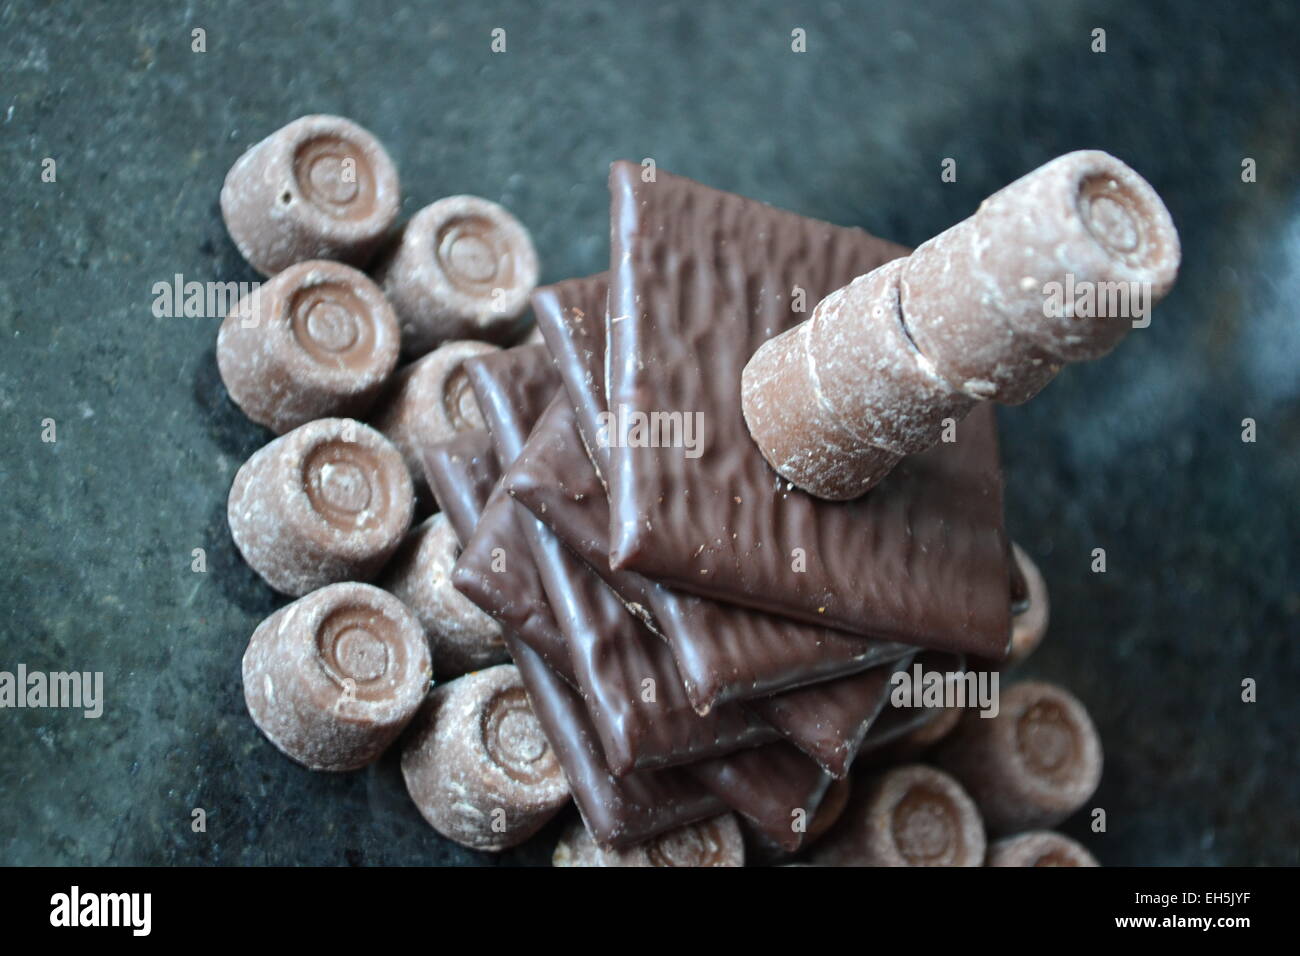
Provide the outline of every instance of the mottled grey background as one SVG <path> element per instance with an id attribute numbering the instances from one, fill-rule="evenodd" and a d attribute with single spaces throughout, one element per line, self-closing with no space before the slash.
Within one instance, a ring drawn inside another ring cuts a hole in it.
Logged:
<path id="1" fill-rule="evenodd" d="M 1010 528 L 1042 565 L 1052 588 L 1054 628 L 1031 671 L 1069 684 L 1093 711 L 1106 743 L 1106 835 L 1080 833 L 1105 864 L 1300 863 L 1300 649 L 1300 403 L 1300 228 L 1295 3 L 1051 2 L 772 4 L 637 3 L 397 4 L 340 1 L 278 4 L 0 2 L 0 668 L 103 670 L 109 699 L 101 720 L 54 711 L 0 711 L 0 863 L 494 863 L 443 841 L 418 818 L 391 763 L 346 777 L 310 774 L 273 752 L 245 716 L 238 663 L 249 632 L 280 601 L 237 560 L 224 525 L 225 494 L 238 464 L 268 438 L 229 405 L 213 364 L 216 319 L 155 319 L 151 286 L 178 273 L 196 280 L 255 279 L 228 241 L 216 205 L 223 174 L 244 148 L 303 112 L 342 112 L 378 134 L 400 166 L 407 214 L 439 196 L 468 191 L 506 204 L 534 231 L 548 281 L 604 269 L 607 244 L 606 166 L 613 158 L 653 156 L 664 169 L 913 244 L 970 213 L 984 195 L 1057 154 L 1080 147 L 1104 147 L 1136 166 L 1164 195 L 1183 234 L 1184 274 L 1152 324 L 1103 362 L 1068 370 L 1034 403 L 1002 413 Z M 544 862 L 553 832 L 500 862 Z M 489 31 L 507 28 L 508 53 L 489 53 Z M 1108 573 L 1088 572 L 1092 548 L 1107 549 Z M 207 548 L 209 573 L 190 572 L 192 548 Z M 208 833 L 190 832 L 191 808 L 208 810 Z M 1259 681 L 1259 703 L 1239 701 L 1245 676 Z M 790 53 L 792 28 L 808 30 L 808 53 Z M 942 158 L 958 160 L 957 183 L 939 182 Z M 57 159 L 57 184 L 40 183 L 42 158 Z M 1241 183 L 1242 157 L 1258 161 L 1258 183 Z M 191 28 L 207 29 L 207 53 L 190 52 Z M 1092 28 L 1107 29 L 1107 53 L 1090 53 Z M 1244 417 L 1258 420 L 1258 443 L 1239 440 Z M 45 417 L 58 421 L 57 444 L 39 441 Z"/>

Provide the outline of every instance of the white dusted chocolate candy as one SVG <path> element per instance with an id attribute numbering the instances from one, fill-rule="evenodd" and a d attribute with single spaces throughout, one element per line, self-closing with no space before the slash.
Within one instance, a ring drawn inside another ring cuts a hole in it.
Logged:
<path id="1" fill-rule="evenodd" d="M 497 851 L 522 843 L 549 821 L 568 800 L 568 788 L 557 757 L 532 710 L 519 673 L 513 665 L 505 664 L 468 674 L 435 689 L 404 746 L 401 767 L 409 793 L 425 819 L 443 835 L 463 845 L 482 850 Z"/>
<path id="2" fill-rule="evenodd" d="M 372 762 L 393 742 L 418 709 L 431 683 L 430 653 L 422 628 L 409 610 L 390 594 L 366 584 L 342 583 L 321 588 L 277 611 L 255 629 L 243 658 L 242 671 L 245 700 L 254 722 L 280 751 L 313 770 L 352 770 Z"/>
<path id="3" fill-rule="evenodd" d="M 313 259 L 332 259 L 363 267 L 375 252 L 396 217 L 400 202 L 398 174 L 386 151 L 371 133 L 344 117 L 317 114 L 300 117 L 256 144 L 241 156 L 228 173 L 220 195 L 221 211 L 233 241 L 250 266 L 269 276 L 296 263 Z"/>
<path id="4" fill-rule="evenodd" d="M 624 850 L 604 849 L 597 844 L 581 821 L 575 821 L 563 834 L 553 854 L 552 863 L 558 867 L 742 867 L 745 859 L 743 836 L 737 820 L 731 813 L 719 816 L 671 830 Z"/>

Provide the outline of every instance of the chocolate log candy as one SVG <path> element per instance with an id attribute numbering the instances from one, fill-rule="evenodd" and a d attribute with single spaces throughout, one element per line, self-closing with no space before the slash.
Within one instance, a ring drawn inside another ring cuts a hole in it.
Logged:
<path id="1" fill-rule="evenodd" d="M 400 202 L 398 172 L 383 147 L 371 133 L 345 118 L 326 115 L 307 115 L 288 124 L 245 152 L 227 174 L 220 196 L 222 214 L 232 239 L 248 264 L 268 276 L 306 259 L 333 259 L 364 267 L 396 218 Z"/>
<path id="2" fill-rule="evenodd" d="M 458 539 L 444 514 L 435 514 L 411 531 L 385 570 L 379 585 L 401 599 L 417 616 L 427 633 L 432 649 L 435 670 L 441 680 L 507 661 L 508 654 L 502 638 L 501 626 L 455 589 L 451 581 L 451 573 L 459 551 Z"/>
<path id="3" fill-rule="evenodd" d="M 1000 695 L 1000 709 L 996 717 L 983 718 L 976 712 L 969 712 L 936 753 L 934 760 L 960 780 L 979 806 L 991 833 L 1007 833 L 1054 826 L 1083 806 L 1096 790 L 1102 772 L 1102 751 L 1098 735 L 1083 705 L 1063 688 L 1043 682 L 1027 681 L 1015 684 Z"/>
<path id="4" fill-rule="evenodd" d="M 1050 605 L 1049 594 L 1045 580 L 1036 564 L 1020 546 L 1012 542 L 1013 558 L 1024 584 L 1024 599 L 1013 606 L 1011 647 L 1003 666 L 1010 667 L 1020 664 L 1036 650 L 1046 634 L 1050 618 Z"/>
<path id="5" fill-rule="evenodd" d="M 625 850 L 602 849 L 579 821 L 566 828 L 553 853 L 552 864 L 558 867 L 740 867 L 744 865 L 744 845 L 739 824 L 733 815 L 726 814 L 672 830 Z"/>
<path id="6" fill-rule="evenodd" d="M 557 755 L 581 814 L 594 838 L 603 846 L 626 847 L 675 827 L 718 814 L 724 809 L 723 803 L 679 769 L 634 773 L 614 778 L 604 763 L 597 738 L 582 700 L 541 657 L 509 629 L 503 635 L 525 685 L 534 711 Z M 462 542 L 468 543 L 476 531 L 476 523 L 498 474 L 486 432 L 470 431 L 426 453 L 426 471 L 431 485 Z M 539 597 L 531 620 L 549 619 L 549 628 L 557 628 L 543 595 Z M 524 562 L 533 575 L 537 595 L 542 595 L 535 568 Z M 490 532 L 484 539 L 489 550 L 497 544 Z M 514 535 L 513 522 L 502 529 L 503 536 Z M 499 617 L 494 606 L 480 604 L 485 611 Z M 504 597 L 496 592 L 485 597 Z"/>
<path id="7" fill-rule="evenodd" d="M 743 367 L 759 344 L 802 320 L 791 299 L 802 291 L 812 302 L 907 251 L 857 230 L 834 227 L 658 171 L 655 183 L 642 182 L 638 164 L 619 162 L 611 169 L 611 239 L 607 389 L 610 410 L 630 427 L 615 429 L 606 479 L 610 508 L 610 564 L 638 571 L 670 587 L 880 639 L 1001 658 L 1009 641 L 1009 554 L 1003 524 L 995 421 L 989 405 L 981 404 L 957 426 L 955 440 L 906 458 L 871 494 L 849 503 L 824 502 L 779 481 L 745 430 L 740 384 Z M 646 441 L 644 416 L 676 414 L 682 427 Z M 685 447 L 685 422 L 697 425 L 690 448 Z"/>
<path id="8" fill-rule="evenodd" d="M 361 272 L 340 263 L 314 260 L 291 265 L 235 304 L 223 322 L 218 335 L 216 353 L 220 374 L 232 399 L 250 419 L 280 434 L 314 419 L 326 417 L 358 417 L 368 411 L 396 366 L 400 346 L 397 319 L 379 288 Z"/>
<path id="9" fill-rule="evenodd" d="M 812 861 L 825 865 L 848 866 L 981 866 L 987 843 L 977 807 L 955 779 L 934 768 L 915 764 L 898 767 L 859 783 L 840 821 L 813 851 Z"/>
<path id="10" fill-rule="evenodd" d="M 535 834 L 568 801 L 568 788 L 557 757 L 532 710 L 517 667 L 503 663 L 436 687 L 404 746 L 401 763 L 407 789 L 424 818 L 443 835 L 463 845 L 495 852 L 518 844 Z"/>
<path id="11" fill-rule="evenodd" d="M 483 420 L 461 365 L 466 358 L 496 350 L 495 346 L 477 341 L 455 341 L 445 343 L 435 350 L 403 368 L 395 377 L 391 387 L 371 416 L 371 424 L 393 442 L 402 454 L 412 475 L 418 494 L 428 494 L 421 461 L 421 450 L 449 440 L 461 431 L 485 427 Z"/>
<path id="12" fill-rule="evenodd" d="M 417 619 L 397 598 L 368 584 L 342 583 L 325 586 L 275 612 L 254 631 L 242 661 L 243 688 L 249 712 L 257 726 L 284 754 L 314 770 L 354 770 L 375 760 L 399 734 L 423 702 L 432 676 L 428 643 Z"/>
<path id="13" fill-rule="evenodd" d="M 976 400 L 1023 403 L 1045 386 L 1064 363 L 1099 357 L 1114 347 L 1132 325 L 1171 289 L 1180 260 L 1179 240 L 1170 215 L 1151 186 L 1124 163 L 1099 151 L 1080 151 L 1057 158 L 991 196 L 974 215 L 917 248 L 908 258 L 881 267 L 821 299 L 808 321 L 763 344 L 745 367 L 742 388 L 745 418 L 753 438 L 773 468 L 785 479 L 818 496 L 841 501 L 860 495 L 880 481 L 898 459 L 937 442 L 946 420 L 961 418 Z"/>
<path id="14" fill-rule="evenodd" d="M 985 865 L 989 867 L 1098 867 L 1099 863 L 1091 853 L 1079 843 L 1061 834 L 1051 831 L 1031 831 L 997 841 L 989 846 Z"/>
<path id="15" fill-rule="evenodd" d="M 405 225 L 397 241 L 376 267 L 376 277 L 393 304 L 401 323 L 403 354 L 420 356 L 446 340 L 483 339 L 500 343 L 510 342 L 522 330 L 521 317 L 538 276 L 538 260 L 530 237 L 524 226 L 500 205 L 474 196 L 451 196 L 423 208 Z"/>
<path id="16" fill-rule="evenodd" d="M 247 563 L 274 589 L 297 597 L 332 582 L 373 578 L 396 549 L 411 524 L 413 505 L 412 481 L 399 453 L 380 433 L 352 419 L 320 419 L 297 428 L 260 449 L 237 471 L 228 500 L 228 520 L 234 542 Z"/>

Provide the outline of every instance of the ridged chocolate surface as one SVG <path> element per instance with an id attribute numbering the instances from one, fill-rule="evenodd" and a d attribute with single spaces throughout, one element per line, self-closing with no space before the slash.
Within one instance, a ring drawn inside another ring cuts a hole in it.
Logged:
<path id="1" fill-rule="evenodd" d="M 789 852 L 797 851 L 805 840 L 807 829 L 831 783 L 831 777 L 790 743 L 780 742 L 735 754 L 725 759 L 702 761 L 687 769 L 700 782 L 723 799 L 765 836 Z"/>
<path id="2" fill-rule="evenodd" d="M 616 594 L 579 557 L 562 545 L 551 530 L 520 507 L 518 524 L 540 574 L 555 617 L 566 640 L 573 671 L 603 745 L 608 766 L 616 774 L 689 762 L 732 752 L 776 737 L 772 728 L 738 705 L 724 705 L 701 717 L 692 707 L 667 647 L 630 614 Z M 515 443 L 531 427 L 543 385 L 557 382 L 546 349 L 533 346 L 509 351 L 474 364 L 469 376 L 489 425 L 499 459 L 528 457 L 531 441 L 516 448 Z M 573 465 L 591 467 L 579 447 Z M 556 395 L 557 408 L 567 406 L 567 397 Z"/>
<path id="3" fill-rule="evenodd" d="M 573 427 L 572 411 L 565 398 L 557 398 L 542 416 L 519 457 L 501 480 L 520 503 L 526 503 L 537 517 L 556 532 L 555 536 L 584 561 L 583 570 L 603 576 L 633 614 L 645 615 L 645 591 L 654 584 L 635 572 L 610 572 L 607 565 L 607 502 Z M 868 727 L 884 701 L 884 683 L 893 666 L 872 677 L 875 670 L 814 684 L 752 702 L 751 711 L 764 716 L 769 709 L 779 718 L 774 724 L 782 735 L 838 776 L 845 773 Z M 771 655 L 780 649 L 787 621 L 758 612 L 740 609 L 737 617 L 726 614 L 732 606 L 688 597 L 716 611 L 717 633 L 709 634 L 708 645 L 735 648 L 739 666 L 745 666 L 744 652 Z M 841 641 L 871 646 L 868 640 L 831 631 Z M 808 664 L 816 667 L 815 648 L 808 650 Z M 709 622 L 712 611 L 699 614 L 696 622 Z M 891 645 L 895 654 L 908 652 L 903 645 Z M 657 640 L 665 655 L 669 653 L 666 644 Z M 788 696 L 792 699 L 784 708 L 779 702 Z M 660 619 L 654 616 L 649 622 L 657 627 Z"/>
<path id="4" fill-rule="evenodd" d="M 609 771 L 583 702 L 536 653 L 507 627 L 504 638 L 523 679 L 531 705 L 560 762 L 587 827 L 598 843 L 623 848 L 677 827 L 721 813 L 725 804 L 681 770 L 634 773 L 616 779 Z M 486 431 L 473 431 L 425 455 L 426 474 L 436 495 L 462 542 L 469 541 L 497 474 Z M 480 604 L 490 614 L 492 607 Z"/>
<path id="5" fill-rule="evenodd" d="M 1004 652 L 1009 628 L 1007 553 L 993 418 L 977 410 L 959 426 L 957 440 L 908 459 L 868 495 L 850 502 L 826 502 L 787 486 L 767 465 L 745 428 L 740 401 L 742 367 L 761 342 L 807 318 L 791 308 L 794 287 L 804 290 L 807 308 L 851 279 L 907 252 L 858 230 L 835 227 L 658 171 L 655 183 L 641 182 L 641 166 L 620 161 L 611 169 L 611 264 L 609 301 L 609 407 L 645 412 L 702 412 L 701 455 L 690 459 L 678 447 L 630 447 L 617 441 L 610 450 L 611 561 L 688 591 L 855 632 L 938 648 L 997 654 Z M 807 567 L 792 570 L 801 555 Z"/>
<path id="6" fill-rule="evenodd" d="M 547 523 L 630 603 L 644 605 L 670 647 L 693 704 L 702 711 L 722 701 L 758 696 L 860 670 L 877 662 L 901 656 L 909 649 L 901 645 L 847 635 L 835 629 L 807 624 L 665 588 L 636 571 L 609 571 L 609 505 L 598 472 L 584 466 L 572 452 L 578 447 L 574 426 L 597 469 L 609 468 L 609 449 L 599 441 L 600 417 L 605 410 L 605 273 L 541 288 L 533 295 L 534 309 L 573 408 L 558 412 L 571 422 L 547 427 L 554 434 L 529 457 L 532 474 L 521 473 L 511 492 Z"/>

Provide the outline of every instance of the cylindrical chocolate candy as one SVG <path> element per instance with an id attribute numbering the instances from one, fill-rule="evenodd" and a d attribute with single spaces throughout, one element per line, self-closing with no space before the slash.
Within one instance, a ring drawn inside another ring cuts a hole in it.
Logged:
<path id="1" fill-rule="evenodd" d="M 232 239 L 248 263 L 265 275 L 275 274 L 295 263 L 316 259 L 333 259 L 363 267 L 374 254 L 397 215 L 400 203 L 398 171 L 376 137 L 349 119 L 328 115 L 307 115 L 291 122 L 242 154 L 228 173 L 220 195 L 221 211 Z"/>
<path id="2" fill-rule="evenodd" d="M 1146 306 L 1162 300 L 1174 283 L 1180 260 L 1180 242 L 1170 214 L 1150 184 L 1126 164 L 1104 152 L 1092 150 L 1066 153 L 991 195 L 970 218 L 916 249 L 908 258 L 901 285 L 902 311 L 912 338 L 945 378 L 976 397 L 1014 403 L 1030 398 L 1038 389 L 1023 383 L 1034 355 L 1066 362 L 1095 358 L 1111 350 L 1132 326 L 1132 308 L 1110 315 L 1106 293 L 1113 283 L 1134 284 L 1150 291 Z M 1071 299 L 1058 315 L 1046 307 L 1051 282 L 1081 290 L 1091 286 L 1101 292 L 1090 315 L 1077 315 Z"/>
<path id="3" fill-rule="evenodd" d="M 1046 582 L 1036 564 L 1020 546 L 1013 542 L 1013 556 L 1024 582 L 1026 594 L 1022 606 L 1013 606 L 1012 635 L 1009 654 L 1003 666 L 1010 667 L 1020 664 L 1039 647 L 1047 631 L 1050 618 L 1050 601 Z"/>
<path id="4" fill-rule="evenodd" d="M 914 764 L 897 767 L 859 783 L 839 822 L 813 850 L 812 861 L 825 865 L 848 866 L 981 866 L 984 860 L 986 845 L 983 826 L 975 804 L 954 778 L 932 767 Z"/>
<path id="5" fill-rule="evenodd" d="M 279 750 L 310 769 L 339 771 L 355 769 L 373 761 L 391 744 L 417 711 L 430 686 L 431 670 L 428 644 L 418 620 L 397 598 L 375 587 L 357 583 L 342 583 L 325 586 L 275 612 L 254 631 L 242 661 L 244 696 L 254 722 Z"/>
<path id="6" fill-rule="evenodd" d="M 462 366 L 465 359 L 498 349 L 495 345 L 474 341 L 455 341 L 446 343 L 399 371 L 390 389 L 375 410 L 371 420 L 372 425 L 392 441 L 401 452 L 421 497 L 429 494 L 423 474 L 422 452 L 434 445 L 449 440 L 462 431 L 486 427 L 474 394 Z"/>
<path id="7" fill-rule="evenodd" d="M 403 354 L 421 356 L 446 340 L 479 339 L 506 344 L 523 331 L 521 318 L 538 277 L 538 261 L 529 233 L 517 219 L 497 204 L 482 198 L 461 195 L 442 199 L 420 210 L 402 229 L 401 235 L 377 266 L 376 277 L 395 308 L 401 325 Z"/>
<path id="8" fill-rule="evenodd" d="M 377 574 L 402 541 L 410 525 L 413 511 L 412 481 L 397 449 L 377 431 L 352 419 L 320 419 L 297 428 L 260 449 L 237 472 L 228 501 L 228 520 L 234 542 L 247 563 L 275 589 L 297 597 L 333 582 L 368 579 Z"/>
<path id="9" fill-rule="evenodd" d="M 996 841 L 990 845 L 986 865 L 990 867 L 1098 867 L 1099 863 L 1091 853 L 1079 843 L 1061 834 L 1051 831 L 1033 831 Z"/>
<path id="10" fill-rule="evenodd" d="M 1087 151 L 1064 155 L 995 193 L 969 218 L 917 248 L 910 256 L 886 264 L 821 300 L 807 321 L 764 343 L 751 357 L 742 378 L 742 404 L 750 433 L 771 466 L 789 481 L 819 497 L 842 501 L 863 494 L 892 468 L 889 458 L 914 453 L 938 440 L 945 419 L 963 417 L 976 400 L 1021 403 L 1036 394 L 1066 362 L 1103 356 L 1172 287 L 1180 260 L 1179 240 L 1168 212 L 1152 188 L 1134 171 L 1106 153 Z"/>
<path id="11" fill-rule="evenodd" d="M 1065 689 L 1045 682 L 1025 681 L 1013 685 L 1000 695 L 998 716 L 987 718 L 972 710 L 935 753 L 935 761 L 961 781 L 978 805 L 991 833 L 1009 833 L 1055 826 L 1083 806 L 1097 789 L 1102 769 L 1102 748 L 1095 728 L 1083 705 Z"/>
<path id="12" fill-rule="evenodd" d="M 402 600 L 416 615 L 425 629 L 431 645 L 435 671 L 442 680 L 509 660 L 500 625 L 454 588 L 451 582 L 451 572 L 459 553 L 459 544 L 446 516 L 440 513 L 432 516 L 411 531 L 385 570 L 379 585 Z"/>
<path id="13" fill-rule="evenodd" d="M 425 819 L 442 834 L 464 846 L 496 852 L 525 841 L 555 815 L 568 799 L 568 788 L 558 759 L 535 717 L 517 669 L 508 663 L 472 673 L 435 688 L 404 746 L 401 764 L 408 791 Z"/>
<path id="14" fill-rule="evenodd" d="M 581 821 L 576 821 L 566 829 L 554 851 L 552 859 L 554 867 L 743 867 L 745 860 L 742 832 L 734 814 L 725 814 L 669 831 L 625 850 L 604 849 L 595 842 Z"/>
<path id="15" fill-rule="evenodd" d="M 280 434 L 314 419 L 326 417 L 358 417 L 367 412 L 397 365 L 401 339 L 395 315 L 378 287 L 360 271 L 335 261 L 313 260 L 288 267 L 237 303 L 223 322 L 218 335 L 216 353 L 221 376 L 233 401 L 254 421 Z"/>

